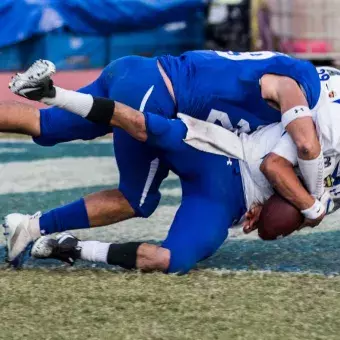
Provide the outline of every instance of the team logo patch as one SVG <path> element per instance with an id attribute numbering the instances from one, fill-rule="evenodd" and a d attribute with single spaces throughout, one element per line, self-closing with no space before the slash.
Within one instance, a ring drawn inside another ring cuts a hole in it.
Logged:
<path id="1" fill-rule="evenodd" d="M 330 188 L 328 187 L 332 187 L 334 182 L 334 178 L 330 175 L 329 176 L 325 178 L 324 182 L 324 186 Z"/>

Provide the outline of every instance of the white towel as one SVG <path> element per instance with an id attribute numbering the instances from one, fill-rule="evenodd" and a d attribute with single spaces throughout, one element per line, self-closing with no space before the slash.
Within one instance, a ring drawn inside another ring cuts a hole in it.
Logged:
<path id="1" fill-rule="evenodd" d="M 189 145 L 199 150 L 206 152 L 220 155 L 241 160 L 244 160 L 244 154 L 241 139 L 234 133 L 224 128 L 209 122 L 199 120 L 184 114 L 179 113 L 178 117 L 184 122 L 188 129 L 187 135 L 184 141 Z"/>

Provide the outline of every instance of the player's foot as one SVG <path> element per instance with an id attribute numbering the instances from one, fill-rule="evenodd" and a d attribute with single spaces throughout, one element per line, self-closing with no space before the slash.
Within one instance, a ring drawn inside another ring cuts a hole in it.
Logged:
<path id="1" fill-rule="evenodd" d="M 36 239 L 40 237 L 39 219 L 42 213 L 38 212 L 33 215 L 27 215 L 16 213 L 10 214 L 5 217 L 5 221 L 3 225 L 4 231 L 4 235 L 6 239 L 7 251 L 7 259 L 9 263 L 16 267 L 22 264 L 25 252 L 28 248 Z"/>
<path id="2" fill-rule="evenodd" d="M 13 93 L 32 100 L 39 101 L 43 98 L 51 98 L 55 97 L 55 89 L 53 85 L 53 82 L 50 77 L 56 72 L 55 65 L 51 62 L 47 60 L 37 60 L 25 73 L 17 73 L 11 80 L 9 84 L 9 88 Z"/>
<path id="3" fill-rule="evenodd" d="M 38 239 L 33 246 L 31 252 L 31 256 L 42 259 L 50 258 L 59 260 L 67 263 L 73 265 L 76 260 L 80 258 L 81 249 L 78 245 L 79 240 L 74 236 L 69 233 L 65 232 L 57 235 L 56 239 L 50 236 L 43 236 Z"/>

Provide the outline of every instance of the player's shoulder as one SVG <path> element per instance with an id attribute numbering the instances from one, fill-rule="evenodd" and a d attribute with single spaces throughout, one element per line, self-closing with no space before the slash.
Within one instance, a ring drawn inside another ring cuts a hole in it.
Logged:
<path id="1" fill-rule="evenodd" d="M 273 70 L 273 73 L 277 72 L 280 75 L 288 77 L 294 80 L 298 83 L 306 98 L 310 109 L 316 109 L 320 100 L 321 96 L 321 92 L 320 77 L 316 68 L 310 61 L 298 59 L 293 57 L 288 57 L 291 59 L 279 59 L 282 61 L 276 66 L 272 66 L 278 68 L 278 71 Z"/>
<path id="2" fill-rule="evenodd" d="M 317 71 L 319 75 L 321 84 L 322 91 L 325 93 L 325 100 L 333 102 L 340 101 L 340 71 L 336 68 L 327 66 L 323 66 L 321 67 L 317 67 Z"/>

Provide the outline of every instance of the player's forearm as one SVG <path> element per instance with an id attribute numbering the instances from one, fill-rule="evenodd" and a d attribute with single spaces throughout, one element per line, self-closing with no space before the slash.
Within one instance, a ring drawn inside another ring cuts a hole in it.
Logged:
<path id="1" fill-rule="evenodd" d="M 278 90 L 278 102 L 282 115 L 282 120 L 285 126 L 286 130 L 290 135 L 296 144 L 298 151 L 298 155 L 301 159 L 308 160 L 315 159 L 320 154 L 321 148 L 318 140 L 316 131 L 310 110 L 309 110 L 307 101 L 302 91 L 292 79 L 280 81 L 280 86 Z"/>
<path id="2" fill-rule="evenodd" d="M 114 112 L 110 121 L 110 125 L 122 128 L 126 131 L 132 136 L 138 140 L 143 141 L 143 142 L 147 140 L 147 135 L 145 117 L 143 113 L 121 103 L 115 101 L 115 107 Z"/>
<path id="3" fill-rule="evenodd" d="M 312 119 L 312 115 L 306 98 L 303 92 L 295 80 L 287 77 L 272 75 L 265 75 L 261 80 L 262 97 L 272 103 L 275 103 L 282 114 L 282 122 L 285 128 L 292 138 L 298 149 L 298 154 L 300 158 L 306 160 L 315 159 L 320 153 L 321 148 L 318 140 L 316 130 Z"/>
<path id="4" fill-rule="evenodd" d="M 295 173 L 291 164 L 286 160 L 280 157 L 273 159 L 267 159 L 263 162 L 261 166 L 261 170 L 274 188 L 276 189 L 276 191 L 300 210 L 304 210 L 309 208 L 314 205 L 315 200 L 307 191 L 302 185 Z M 269 157 L 272 155 L 271 153 Z"/>
<path id="5" fill-rule="evenodd" d="M 146 141 L 147 137 L 144 114 L 124 104 L 105 98 L 94 97 L 89 94 L 85 94 L 56 87 L 56 94 L 54 98 L 43 98 L 42 101 L 48 105 L 53 105 L 67 110 L 93 122 L 112 126 L 122 128 L 135 138 L 141 141 Z"/>
<path id="6" fill-rule="evenodd" d="M 282 124 L 293 140 L 297 147 L 298 155 L 298 162 L 304 181 L 309 192 L 315 197 L 319 198 L 324 193 L 323 184 L 324 171 L 323 164 L 323 155 L 312 118 L 312 114 L 308 106 L 308 103 L 302 90 L 294 80 L 290 78 L 271 75 L 265 75 L 262 80 L 262 90 L 263 98 L 275 102 L 281 110 L 282 116 Z"/>
<path id="7" fill-rule="evenodd" d="M 323 153 L 318 139 L 316 133 L 315 127 L 311 117 L 305 117 L 293 121 L 285 128 L 294 141 L 297 146 L 298 154 L 298 164 L 307 189 L 314 197 L 319 198 L 324 192 L 323 182 L 324 174 L 324 164 Z"/>

